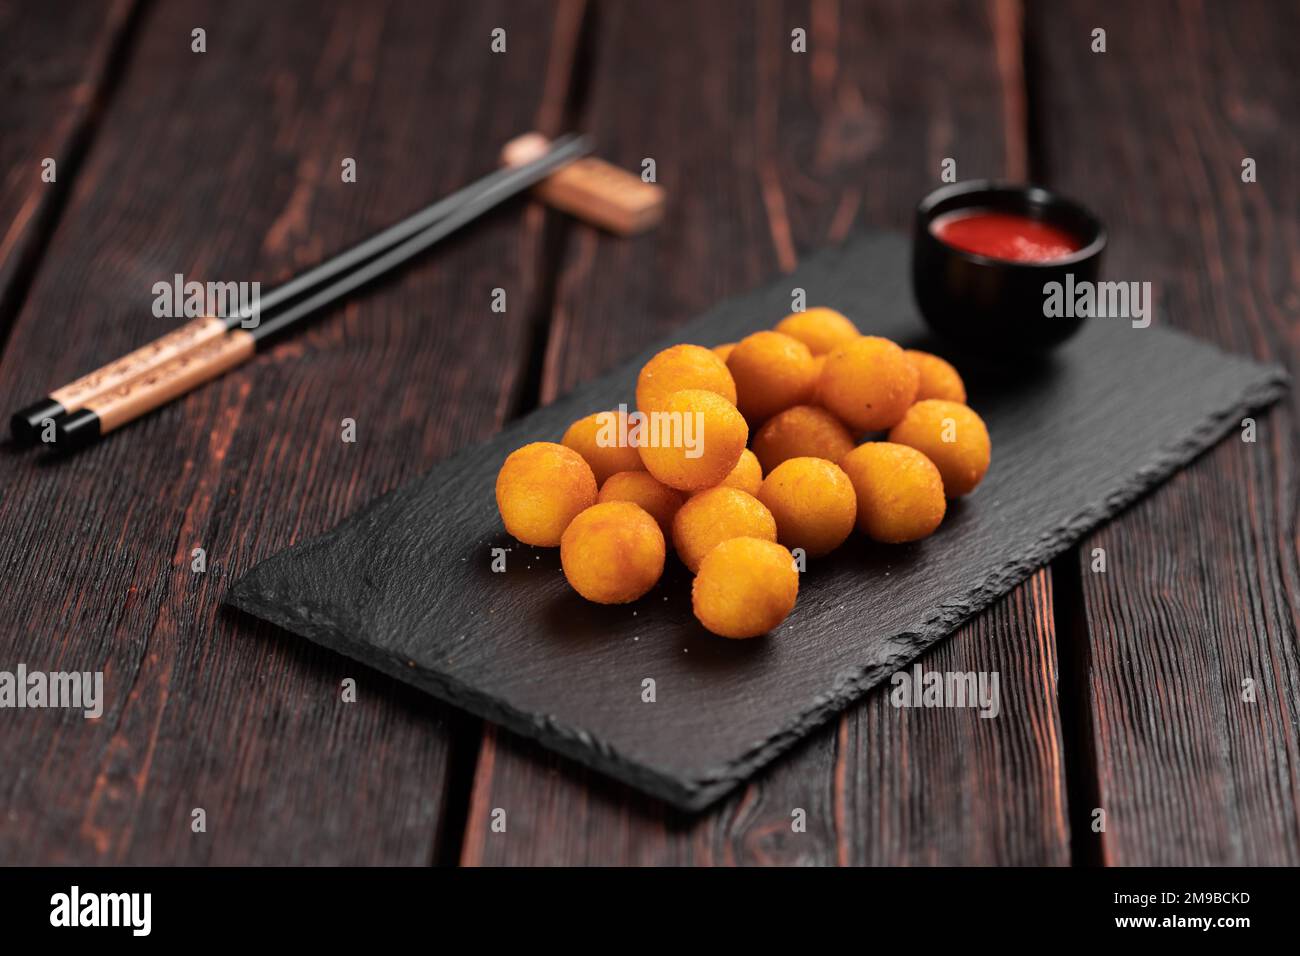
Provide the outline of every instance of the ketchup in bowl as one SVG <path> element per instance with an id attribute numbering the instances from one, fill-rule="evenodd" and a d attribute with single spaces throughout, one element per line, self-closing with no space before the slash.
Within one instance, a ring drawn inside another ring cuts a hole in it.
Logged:
<path id="1" fill-rule="evenodd" d="M 1049 223 L 1018 214 L 988 210 L 970 209 L 953 212 L 935 219 L 930 226 L 932 233 L 945 243 L 955 248 L 990 258 L 1018 262 L 1049 262 L 1065 258 L 1082 248 L 1083 243 L 1071 233 Z"/>
<path id="2" fill-rule="evenodd" d="M 925 196 L 917 206 L 912 233 L 912 290 L 919 312 L 931 329 L 961 351 L 983 354 L 999 364 L 1009 356 L 1037 356 L 1065 342 L 1081 329 L 1086 316 L 1047 316 L 1044 299 L 1051 283 L 1097 282 L 1108 239 L 1101 220 L 1082 204 L 1040 186 L 974 179 L 942 186 Z"/>

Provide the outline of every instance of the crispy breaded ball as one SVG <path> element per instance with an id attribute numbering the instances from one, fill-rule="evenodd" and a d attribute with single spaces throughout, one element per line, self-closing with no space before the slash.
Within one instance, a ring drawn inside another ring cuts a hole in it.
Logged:
<path id="1" fill-rule="evenodd" d="M 651 589 L 662 575 L 666 553 L 665 540 L 658 524 L 645 510 L 630 502 L 611 501 L 596 504 L 577 515 L 562 536 L 560 555 L 564 573 L 571 586 L 586 599 L 600 604 L 619 604 L 634 601 Z"/>
<path id="2" fill-rule="evenodd" d="M 670 394 L 687 389 L 698 389 L 716 393 L 734 405 L 737 399 L 736 386 L 724 360 L 711 350 L 698 345 L 680 344 L 668 348 L 656 354 L 643 367 L 638 376 L 636 388 L 636 403 L 639 410 L 647 412 L 659 409 Z"/>
<path id="3" fill-rule="evenodd" d="M 709 489 L 688 499 L 674 518 L 672 533 L 673 542 L 679 557 L 692 572 L 696 571 L 705 555 L 719 543 L 735 537 L 753 537 L 775 542 L 777 538 L 777 526 L 771 513 L 756 497 L 734 488 L 720 487 Z"/>
<path id="4" fill-rule="evenodd" d="M 847 539 L 855 526 L 857 502 L 854 486 L 842 469 L 831 461 L 814 457 L 796 457 L 781 463 L 763 481 L 758 498 L 771 512 L 776 522 L 779 542 L 788 548 L 802 548 L 809 557 L 818 557 L 831 552 Z"/>
<path id="5" fill-rule="evenodd" d="M 736 343 L 724 343 L 710 349 L 720 358 L 725 362 L 734 348 Z"/>
<path id="6" fill-rule="evenodd" d="M 860 335 L 859 330 L 849 319 L 837 311 L 824 307 L 814 307 L 802 312 L 792 313 L 778 323 L 774 330 L 802 341 L 814 356 L 826 354 L 836 347 Z"/>
<path id="7" fill-rule="evenodd" d="M 740 458 L 748 439 L 748 429 L 745 421 L 734 405 L 713 392 L 696 389 L 686 389 L 669 395 L 659 408 L 648 414 L 639 441 L 639 452 L 646 469 L 661 482 L 679 490 L 692 491 L 716 485 L 728 476 Z"/>
<path id="8" fill-rule="evenodd" d="M 645 470 L 619 472 L 609 477 L 599 489 L 598 502 L 625 501 L 638 505 L 655 519 L 665 536 L 670 536 L 673 518 L 685 500 L 685 494 L 661 483 Z"/>
<path id="9" fill-rule="evenodd" d="M 610 411 L 595 413 L 572 423 L 566 431 L 562 439 L 562 444 L 578 452 L 591 467 L 598 485 L 602 484 L 613 474 L 624 471 L 640 470 L 644 468 L 637 449 L 626 444 L 618 444 L 627 433 L 627 413 Z"/>
<path id="10" fill-rule="evenodd" d="M 889 434 L 890 441 L 914 448 L 926 455 L 937 467 L 942 477 L 946 495 L 950 498 L 960 497 L 972 491 L 982 480 L 990 464 L 991 446 L 986 426 L 980 416 L 966 405 L 953 401 L 930 399 L 914 404 Z"/>
<path id="11" fill-rule="evenodd" d="M 563 532 L 575 515 L 594 504 L 597 496 L 597 487 L 593 471 L 580 454 L 562 445 L 549 442 L 535 442 L 519 448 L 507 457 L 498 474 L 495 488 L 498 507 L 507 531 L 522 543 L 550 548 L 559 545 Z"/>
<path id="12" fill-rule="evenodd" d="M 731 471 L 716 487 L 722 486 L 736 488 L 752 495 L 756 495 L 763 480 L 763 471 L 758 459 L 752 451 L 745 449 L 737 463 Z M 690 493 L 694 495 L 699 494 L 708 489 L 703 489 Z"/>
<path id="13" fill-rule="evenodd" d="M 838 347 L 829 354 L 818 383 L 819 401 L 850 428 L 858 432 L 886 429 L 896 424 L 914 401 L 920 375 L 900 347 L 886 339 L 874 336 L 863 336 Z"/>
<path id="14" fill-rule="evenodd" d="M 747 638 L 759 636 L 776 628 L 789 614 L 797 600 L 799 581 L 791 553 L 780 545 L 765 539 L 738 536 L 714 547 L 702 561 L 692 587 L 692 600 L 695 617 L 711 632 L 727 638 Z"/>
<path id="15" fill-rule="evenodd" d="M 806 403 L 814 390 L 816 370 L 812 354 L 802 342 L 778 332 L 762 331 L 751 334 L 737 343 L 726 361 L 736 385 L 739 409 L 748 421 L 755 424 L 793 405 Z"/>
<path id="16" fill-rule="evenodd" d="M 857 498 L 857 522 L 859 529 L 875 540 L 886 543 L 901 543 L 919 540 L 934 532 L 941 522 L 946 509 L 942 479 L 936 466 L 924 455 L 908 446 L 887 442 L 871 442 L 858 446 L 841 460 L 840 465 L 854 486 Z"/>
<path id="17" fill-rule="evenodd" d="M 964 383 L 956 368 L 944 359 L 930 353 L 918 350 L 906 350 L 905 354 L 917 369 L 919 376 L 918 390 L 915 400 L 940 399 L 965 403 L 967 398 Z"/>
<path id="18" fill-rule="evenodd" d="M 764 424 L 755 435 L 752 446 L 764 473 L 769 473 L 783 462 L 796 457 L 815 457 L 837 462 L 855 446 L 853 436 L 833 414 L 818 406 L 798 405 L 779 413 Z"/>

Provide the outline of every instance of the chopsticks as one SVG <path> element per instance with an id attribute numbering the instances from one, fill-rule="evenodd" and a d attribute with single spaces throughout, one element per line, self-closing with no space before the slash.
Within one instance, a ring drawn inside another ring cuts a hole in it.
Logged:
<path id="1" fill-rule="evenodd" d="M 586 136 L 571 135 L 555 139 L 545 153 L 527 163 L 500 169 L 440 200 L 261 296 L 258 323 L 249 329 L 242 324 L 254 314 L 246 307 L 225 318 L 201 317 L 55 391 L 11 416 L 11 431 L 17 444 L 35 444 L 52 425 L 54 447 L 59 451 L 75 451 L 247 360 L 265 345 L 339 299 L 405 263 L 456 230 L 591 151 L 591 143 Z"/>

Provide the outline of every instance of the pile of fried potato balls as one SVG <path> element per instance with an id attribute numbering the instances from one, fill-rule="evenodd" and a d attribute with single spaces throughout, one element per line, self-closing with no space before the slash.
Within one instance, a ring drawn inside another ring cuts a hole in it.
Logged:
<path id="1" fill-rule="evenodd" d="M 498 475 L 495 497 L 507 531 L 524 544 L 559 548 L 564 575 L 577 592 L 594 603 L 617 604 L 638 600 L 659 582 L 670 548 L 693 574 L 693 613 L 708 630 L 728 638 L 755 637 L 775 629 L 795 607 L 800 566 L 791 549 L 810 559 L 825 556 L 843 544 L 855 528 L 875 541 L 891 544 L 918 541 L 938 529 L 950 500 L 971 493 L 990 465 L 990 441 L 984 421 L 966 405 L 965 385 L 953 365 L 936 355 L 902 348 L 885 338 L 862 334 L 847 317 L 826 307 L 790 314 L 774 328 L 712 349 L 683 343 L 656 354 L 639 372 L 635 406 L 644 422 L 693 422 L 696 431 L 645 428 L 637 445 L 610 439 L 632 434 L 627 410 L 594 414 L 573 423 L 558 443 L 531 443 L 508 455 Z M 675 435 L 677 441 L 655 441 L 655 436 Z"/>

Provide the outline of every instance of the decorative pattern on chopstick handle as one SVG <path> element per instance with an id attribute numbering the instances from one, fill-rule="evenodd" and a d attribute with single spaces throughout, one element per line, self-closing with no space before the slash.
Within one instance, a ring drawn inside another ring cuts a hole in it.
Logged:
<path id="1" fill-rule="evenodd" d="M 100 434 L 105 434 L 136 419 L 247 360 L 255 353 L 255 341 L 248 332 L 236 329 L 178 355 L 169 361 L 110 390 L 94 394 L 83 406 L 97 415 L 100 423 Z"/>
<path id="2" fill-rule="evenodd" d="M 180 355 L 201 344 L 215 339 L 225 333 L 225 321 L 212 317 L 205 317 L 191 321 L 167 334 L 50 393 L 50 398 L 58 402 L 68 413 L 87 406 L 89 399 L 101 392 L 119 387 L 131 379 Z"/>

